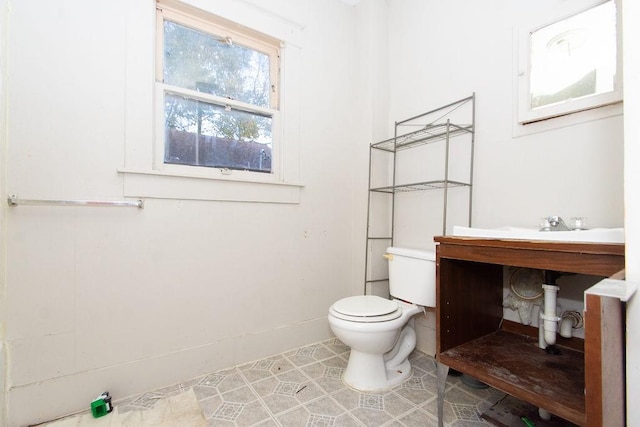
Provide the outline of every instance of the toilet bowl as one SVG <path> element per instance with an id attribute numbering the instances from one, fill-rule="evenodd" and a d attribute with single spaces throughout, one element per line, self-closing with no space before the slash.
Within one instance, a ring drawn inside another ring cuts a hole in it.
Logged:
<path id="1" fill-rule="evenodd" d="M 403 382 L 411 376 L 411 367 L 408 357 L 415 348 L 416 340 L 413 317 L 422 312 L 424 306 L 435 306 L 435 253 L 415 250 L 389 247 L 385 256 L 389 261 L 389 287 L 393 300 L 371 295 L 354 296 L 341 299 L 330 307 L 328 318 L 330 327 L 338 339 L 351 348 L 348 364 L 343 375 L 343 382 L 354 389 L 364 391 L 375 391 L 388 389 Z"/>

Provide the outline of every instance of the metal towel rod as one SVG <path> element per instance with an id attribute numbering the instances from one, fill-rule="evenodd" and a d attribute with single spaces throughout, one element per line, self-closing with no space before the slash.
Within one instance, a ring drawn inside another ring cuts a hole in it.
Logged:
<path id="1" fill-rule="evenodd" d="M 142 209 L 144 208 L 144 200 L 140 199 L 133 201 L 102 201 L 80 200 L 38 200 L 20 199 L 15 195 L 9 195 L 7 201 L 9 206 L 28 205 L 53 206 L 70 206 L 93 207 L 136 207 Z"/>

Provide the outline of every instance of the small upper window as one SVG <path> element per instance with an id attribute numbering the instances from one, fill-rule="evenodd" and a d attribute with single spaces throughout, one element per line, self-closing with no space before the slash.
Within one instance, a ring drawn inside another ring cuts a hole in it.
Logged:
<path id="1" fill-rule="evenodd" d="M 616 23 L 618 18 L 615 0 L 608 0 L 589 9 L 529 32 L 526 37 L 527 62 L 520 74 L 520 123 L 528 123 L 618 102 L 622 99 L 620 56 Z"/>
<path id="2" fill-rule="evenodd" d="M 164 131 L 163 144 L 159 146 L 164 164 L 219 168 L 225 171 L 239 170 L 252 172 L 273 173 L 273 158 L 278 144 L 279 52 L 279 41 L 211 15 L 188 9 L 175 10 L 158 1 L 158 31 L 157 80 L 163 111 Z"/>

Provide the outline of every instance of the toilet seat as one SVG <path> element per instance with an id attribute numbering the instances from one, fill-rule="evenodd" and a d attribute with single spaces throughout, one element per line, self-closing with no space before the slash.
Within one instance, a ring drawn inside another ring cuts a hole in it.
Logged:
<path id="1" fill-rule="evenodd" d="M 363 295 L 344 298 L 334 303 L 329 312 L 334 316 L 341 319 L 354 322 L 383 322 L 396 319 L 402 315 L 402 308 L 394 301 L 371 295 Z"/>

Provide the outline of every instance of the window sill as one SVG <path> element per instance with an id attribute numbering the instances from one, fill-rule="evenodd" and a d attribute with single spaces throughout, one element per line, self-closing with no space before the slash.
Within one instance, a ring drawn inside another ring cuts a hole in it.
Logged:
<path id="1" fill-rule="evenodd" d="M 212 178 L 214 177 L 150 170 L 137 170 L 125 168 L 119 168 L 118 173 L 122 174 L 124 179 L 124 197 L 169 199 L 220 201 L 251 202 L 295 204 L 300 203 L 300 191 L 303 185 L 299 184 L 246 181 Z"/>
<path id="2" fill-rule="evenodd" d="M 532 123 L 524 124 L 516 122 L 513 123 L 513 137 L 516 138 L 579 124 L 608 118 L 616 116 L 622 116 L 623 112 L 622 107 L 622 102 L 603 106 L 587 110 L 580 111 L 565 115 L 551 118 Z M 514 109 L 514 114 L 517 114 L 517 109 Z"/>

